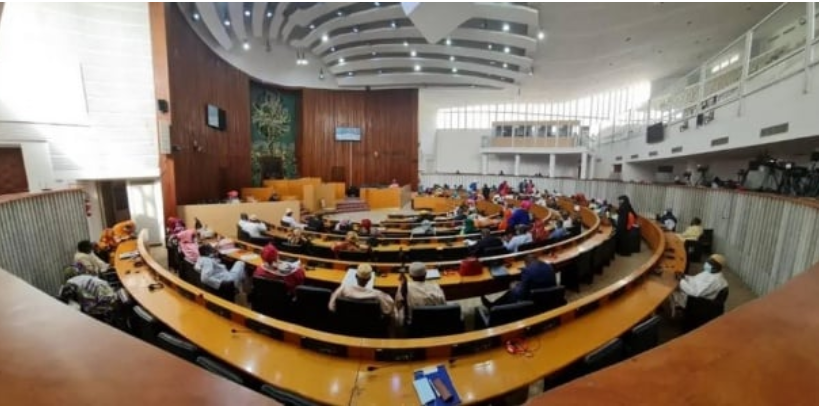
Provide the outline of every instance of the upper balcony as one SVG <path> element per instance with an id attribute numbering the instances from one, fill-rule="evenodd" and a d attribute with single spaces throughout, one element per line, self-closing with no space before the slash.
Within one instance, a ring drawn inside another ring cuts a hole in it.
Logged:
<path id="1" fill-rule="evenodd" d="M 581 125 L 579 120 L 550 120 L 548 121 L 530 121 L 494 122 L 492 126 L 494 134 L 493 136 L 484 136 L 482 140 L 481 153 L 545 154 L 550 153 L 579 153 L 586 152 L 586 147 L 589 143 L 589 127 Z"/>

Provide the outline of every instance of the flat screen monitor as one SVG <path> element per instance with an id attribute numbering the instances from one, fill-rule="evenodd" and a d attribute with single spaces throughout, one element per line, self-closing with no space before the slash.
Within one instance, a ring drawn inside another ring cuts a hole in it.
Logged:
<path id="1" fill-rule="evenodd" d="M 206 108 L 206 125 L 210 127 L 215 129 L 224 130 L 226 127 L 225 111 L 214 105 L 208 104 Z"/>
<path id="2" fill-rule="evenodd" d="M 652 125 L 647 128 L 647 138 L 646 143 L 656 143 L 664 141 L 664 127 L 663 123 L 657 123 Z"/>
<path id="3" fill-rule="evenodd" d="M 361 128 L 355 127 L 336 127 L 335 132 L 335 137 L 336 141 L 361 141 Z"/>

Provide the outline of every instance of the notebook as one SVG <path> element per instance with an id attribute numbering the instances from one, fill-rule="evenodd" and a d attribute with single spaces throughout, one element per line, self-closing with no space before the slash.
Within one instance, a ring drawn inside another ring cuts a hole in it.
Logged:
<path id="1" fill-rule="evenodd" d="M 346 273 L 342 283 L 344 285 L 354 286 L 358 284 L 356 276 L 357 270 L 356 268 L 349 268 Z M 374 285 L 375 277 L 371 277 L 367 283 L 366 288 L 373 289 Z"/>
<path id="2" fill-rule="evenodd" d="M 425 405 L 446 406 L 457 405 L 462 402 L 453 384 L 446 368 L 444 365 L 436 365 L 414 371 L 413 376 L 415 389 L 420 401 Z M 431 385 L 431 382 L 436 379 L 440 379 L 452 396 L 448 402 L 439 397 Z M 432 397 L 430 400 L 427 388 L 432 392 Z M 426 386 L 423 385 L 425 380 Z"/>
<path id="3" fill-rule="evenodd" d="M 437 269 L 428 269 L 427 272 L 426 279 L 431 280 L 439 279 L 441 278 L 441 274 L 439 270 Z"/>
<path id="4" fill-rule="evenodd" d="M 497 265 L 495 266 L 490 266 L 490 273 L 492 277 L 496 278 L 510 276 L 506 267 L 502 265 Z"/>

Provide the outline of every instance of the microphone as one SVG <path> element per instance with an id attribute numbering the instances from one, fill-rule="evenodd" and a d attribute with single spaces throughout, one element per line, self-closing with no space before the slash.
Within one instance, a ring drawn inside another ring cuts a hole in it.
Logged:
<path id="1" fill-rule="evenodd" d="M 251 330 L 239 330 L 235 328 L 231 328 L 231 332 L 232 334 L 247 333 L 253 333 L 253 331 Z"/>

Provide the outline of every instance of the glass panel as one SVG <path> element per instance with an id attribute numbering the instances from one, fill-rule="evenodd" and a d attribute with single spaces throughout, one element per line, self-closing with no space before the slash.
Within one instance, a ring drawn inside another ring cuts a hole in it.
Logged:
<path id="1" fill-rule="evenodd" d="M 771 16 L 753 31 L 753 36 L 749 74 L 752 74 L 765 68 L 803 46 L 805 41 L 805 16 L 806 8 L 805 3 L 787 3 L 784 7 Z"/>

